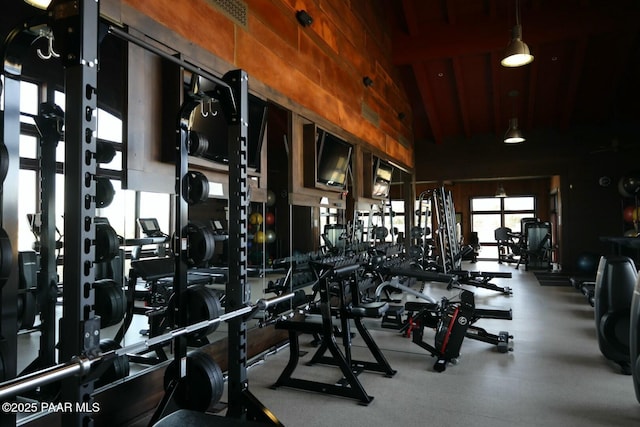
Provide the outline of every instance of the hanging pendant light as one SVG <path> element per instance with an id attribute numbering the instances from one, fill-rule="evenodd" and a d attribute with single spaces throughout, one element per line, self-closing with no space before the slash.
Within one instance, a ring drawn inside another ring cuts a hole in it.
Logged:
<path id="1" fill-rule="evenodd" d="M 516 89 L 509 91 L 508 95 L 511 99 L 512 107 L 512 117 L 509 121 L 509 127 L 505 133 L 503 140 L 504 143 L 511 144 L 515 144 L 520 143 L 525 141 L 525 138 L 522 133 L 518 126 L 517 111 L 516 97 L 520 94 Z"/>
<path id="2" fill-rule="evenodd" d="M 520 19 L 519 0 L 516 0 L 516 24 L 512 30 L 512 37 L 510 42 L 505 51 L 504 57 L 501 61 L 501 64 L 506 67 L 517 67 L 525 65 L 532 62 L 535 58 L 531 55 L 530 50 L 526 43 L 522 39 L 522 27 L 520 23 Z"/>
<path id="3" fill-rule="evenodd" d="M 26 3 L 31 5 L 39 9 L 43 9 L 43 10 L 47 9 L 51 1 L 52 0 L 24 0 Z"/>
<path id="4" fill-rule="evenodd" d="M 495 197 L 499 198 L 503 198 L 507 197 L 504 187 L 501 182 L 500 184 L 499 182 L 495 195 Z"/>
<path id="5" fill-rule="evenodd" d="M 512 118 L 509 122 L 509 127 L 504 136 L 504 143 L 511 144 L 520 143 L 526 140 L 523 135 L 521 131 L 518 127 L 518 118 Z"/>

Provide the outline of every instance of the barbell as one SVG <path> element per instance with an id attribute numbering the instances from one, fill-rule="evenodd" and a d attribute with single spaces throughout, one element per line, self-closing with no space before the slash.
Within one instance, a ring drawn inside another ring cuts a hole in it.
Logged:
<path id="1" fill-rule="evenodd" d="M 267 299 L 262 298 L 253 305 L 246 305 L 235 310 L 225 313 L 214 319 L 205 320 L 183 327 L 178 328 L 158 336 L 120 348 L 113 349 L 93 357 L 81 356 L 76 357 L 65 363 L 56 365 L 0 383 L 0 401 L 6 400 L 26 391 L 73 376 L 84 376 L 90 373 L 92 365 L 102 361 L 131 354 L 135 354 L 149 349 L 178 337 L 196 332 L 200 330 L 237 317 L 245 316 L 248 321 L 259 311 L 264 311 L 272 306 L 288 300 L 294 297 L 295 293 L 288 293 L 283 295 Z"/>

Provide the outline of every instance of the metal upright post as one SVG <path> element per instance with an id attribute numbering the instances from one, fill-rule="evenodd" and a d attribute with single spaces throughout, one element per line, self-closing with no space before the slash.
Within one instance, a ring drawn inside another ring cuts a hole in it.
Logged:
<path id="1" fill-rule="evenodd" d="M 247 215 L 249 202 L 247 176 L 248 96 L 248 77 L 244 71 L 236 70 L 226 74 L 223 79 L 230 85 L 235 96 L 235 108 L 229 108 L 232 113 L 228 119 L 229 123 L 228 143 L 229 151 L 229 200 L 228 204 L 229 214 L 229 276 L 226 288 L 226 311 L 229 312 L 241 307 L 249 302 L 250 298 L 246 281 L 247 275 Z M 247 413 L 243 403 L 243 395 L 248 389 L 246 370 L 247 332 L 246 323 L 241 316 L 228 322 L 229 334 L 229 364 L 228 368 L 229 378 L 228 386 L 229 402 L 228 416 L 245 420 Z"/>
<path id="2" fill-rule="evenodd" d="M 225 308 L 228 313 L 250 304 L 250 288 L 247 282 L 247 227 L 249 200 L 247 173 L 248 102 L 248 76 L 243 70 L 235 70 L 227 73 L 222 79 L 232 87 L 230 95 L 235 98 L 223 102 L 229 126 L 228 140 L 229 166 L 229 274 L 225 297 L 226 301 Z M 247 376 L 247 329 L 246 320 L 242 315 L 228 321 L 228 407 L 227 416 L 241 420 L 258 421 L 275 425 L 281 425 L 277 418 L 249 392 Z"/>
<path id="3" fill-rule="evenodd" d="M 97 108 L 98 36 L 99 2 L 95 0 L 54 0 L 49 7 L 56 47 L 65 68 L 66 111 L 65 116 L 65 216 L 63 314 L 60 324 L 60 360 L 69 360 L 78 355 L 94 356 L 99 350 L 100 330 L 100 320 L 94 313 L 94 300 L 95 222 L 95 197 Z M 69 377 L 62 382 L 61 400 L 82 405 L 79 410 L 62 414 L 63 425 L 92 426 L 93 422 L 90 411 L 92 407 L 93 380 L 83 383 L 82 377 Z"/>
<path id="4" fill-rule="evenodd" d="M 1 228 L 8 238 L 11 248 L 10 253 L 2 253 L 3 272 L 8 273 L 4 278 L 4 285 L 0 287 L 0 355 L 5 378 L 14 378 L 17 373 L 17 311 L 16 307 L 18 283 L 17 258 L 18 216 L 18 195 L 20 120 L 20 78 L 22 70 L 21 55 L 32 39 L 20 29 L 10 34 L 3 45 L 4 99 L 3 130 L 1 143 L 5 145 L 8 156 L 8 166 L 6 176 L 1 184 L 1 196 L 0 212 Z M 15 425 L 17 414 L 3 411 L 0 414 L 0 425 Z"/>
<path id="5" fill-rule="evenodd" d="M 55 222 L 56 210 L 56 189 L 55 185 L 56 171 L 56 149 L 58 142 L 62 136 L 62 125 L 64 118 L 62 111 L 50 101 L 41 105 L 39 115 L 36 121 L 40 135 L 40 187 L 41 193 L 40 208 L 42 225 L 41 225 L 40 248 L 40 268 L 37 279 L 38 297 L 38 303 L 40 310 L 40 346 L 38 358 L 35 362 L 34 368 L 47 367 L 55 364 L 55 347 L 56 343 L 55 328 L 57 289 L 58 284 L 56 258 L 56 226 Z M 49 89 L 48 99 L 53 100 L 53 90 Z"/>

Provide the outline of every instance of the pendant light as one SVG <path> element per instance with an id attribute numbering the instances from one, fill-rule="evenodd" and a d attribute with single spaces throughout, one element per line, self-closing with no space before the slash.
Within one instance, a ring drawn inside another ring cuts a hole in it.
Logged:
<path id="1" fill-rule="evenodd" d="M 530 50 L 526 43 L 522 39 L 522 27 L 520 23 L 520 19 L 519 0 L 516 0 L 516 24 L 512 30 L 512 37 L 510 42 L 505 51 L 504 57 L 501 61 L 501 64 L 506 67 L 517 67 L 525 65 L 532 62 L 535 58 L 531 55 Z"/>

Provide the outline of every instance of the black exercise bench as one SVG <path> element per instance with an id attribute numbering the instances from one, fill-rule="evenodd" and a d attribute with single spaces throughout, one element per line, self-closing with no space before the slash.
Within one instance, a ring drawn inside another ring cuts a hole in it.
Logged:
<path id="1" fill-rule="evenodd" d="M 361 264 L 347 261 L 343 262 L 321 263 L 312 263 L 318 278 L 317 287 L 319 302 L 320 323 L 308 317 L 303 320 L 286 320 L 276 323 L 276 329 L 289 330 L 290 351 L 289 362 L 272 388 L 284 386 L 356 399 L 362 404 L 366 405 L 372 401 L 374 397 L 367 394 L 357 376 L 362 370 L 380 372 L 391 378 L 395 373 L 363 323 L 363 318 L 380 318 L 388 308 L 387 302 L 360 303 L 358 284 L 358 273 Z M 343 377 L 340 382 L 332 384 L 292 377 L 300 358 L 299 333 L 315 335 L 320 338 L 320 344 L 309 364 L 321 363 L 336 366 L 341 370 Z M 351 357 L 351 340 L 350 321 L 352 320 L 376 362 L 357 360 Z M 344 351 L 339 347 L 336 338 L 336 329 L 339 329 Z M 339 317 L 340 327 L 336 328 L 333 320 L 334 316 Z M 328 350 L 331 356 L 325 356 Z"/>

